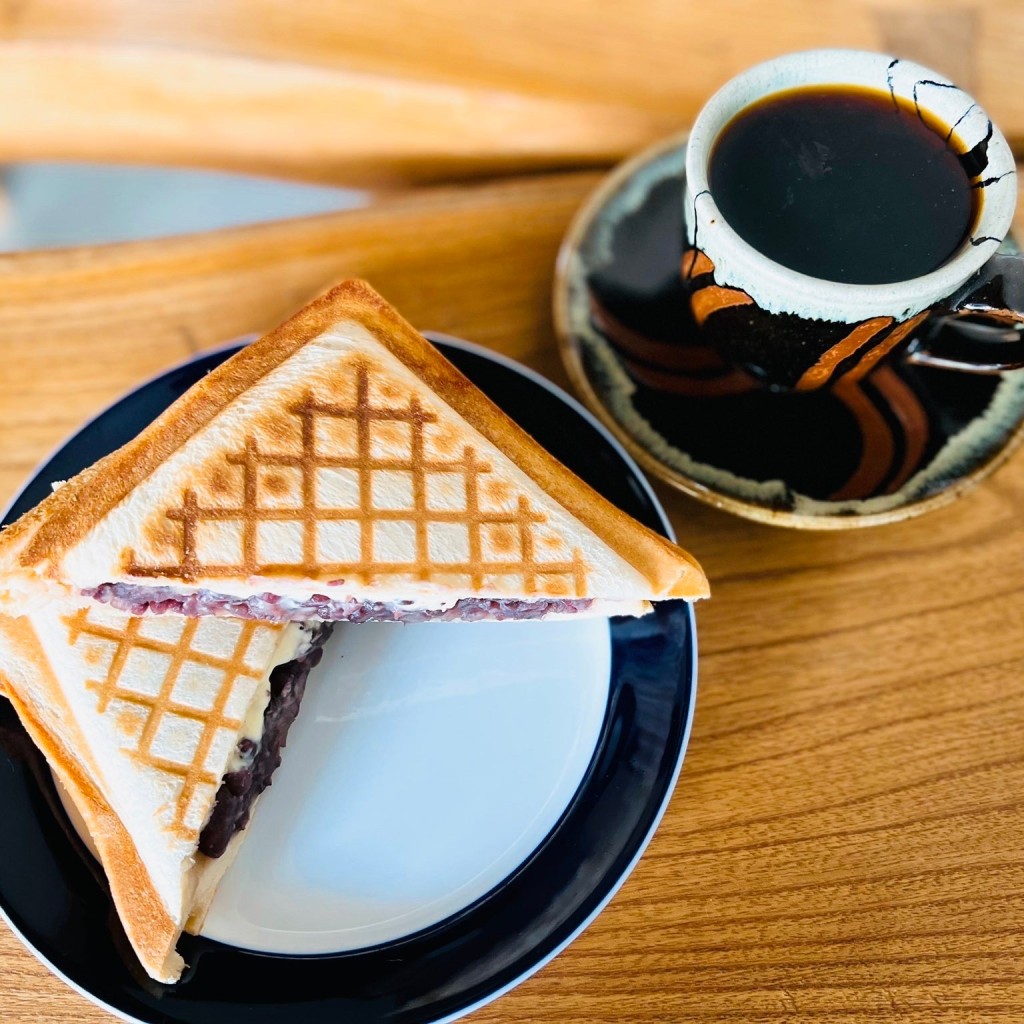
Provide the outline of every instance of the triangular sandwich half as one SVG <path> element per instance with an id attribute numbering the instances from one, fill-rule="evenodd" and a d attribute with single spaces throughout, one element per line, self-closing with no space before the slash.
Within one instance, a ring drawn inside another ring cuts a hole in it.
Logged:
<path id="1" fill-rule="evenodd" d="M 284 621 L 314 617 L 357 621 L 542 617 L 585 614 L 644 614 L 656 599 L 705 597 L 708 582 L 691 556 L 612 506 L 540 447 L 362 281 L 344 283 L 214 370 L 130 443 L 67 482 L 0 536 L 0 593 L 16 614 L 44 583 L 59 584 L 133 612 L 178 610 L 191 615 L 215 613 Z"/>
<path id="2" fill-rule="evenodd" d="M 0 687 L 57 777 L 109 881 L 113 901 L 128 938 L 147 974 L 167 984 L 178 980 L 185 963 L 174 949 L 183 930 L 198 931 L 217 885 L 238 849 L 254 801 L 280 761 L 280 750 L 301 699 L 309 669 L 317 663 L 329 624 L 307 627 L 218 618 L 191 619 L 180 616 L 133 617 L 94 602 L 52 603 L 18 619 L 0 615 Z"/>

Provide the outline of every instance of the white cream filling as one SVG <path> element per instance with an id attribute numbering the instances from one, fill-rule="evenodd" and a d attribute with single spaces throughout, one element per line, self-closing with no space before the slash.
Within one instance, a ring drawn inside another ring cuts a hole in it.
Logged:
<path id="1" fill-rule="evenodd" d="M 262 739 L 265 713 L 270 700 L 271 692 L 270 675 L 276 667 L 295 660 L 308 650 L 310 641 L 309 629 L 298 623 L 289 623 L 282 631 L 274 654 L 250 704 L 239 732 L 238 740 L 247 739 L 258 746 Z M 241 770 L 251 763 L 251 758 L 243 758 L 236 743 L 224 774 Z"/>
<path id="2" fill-rule="evenodd" d="M 198 583 L 193 587 L 184 587 L 157 579 L 146 581 L 123 577 L 121 582 L 130 586 L 165 587 L 173 593 L 184 595 L 200 592 L 244 600 L 265 594 L 270 594 L 281 599 L 276 611 L 286 613 L 303 608 L 315 594 L 324 594 L 337 602 L 373 603 L 393 606 L 398 612 L 437 611 L 442 612 L 454 606 L 463 597 L 497 601 L 514 600 L 529 602 L 561 599 L 540 594 L 506 595 L 491 597 L 484 595 L 456 595 L 441 597 L 424 594 L 418 595 L 404 589 L 379 588 L 370 596 L 357 596 L 345 591 L 335 593 L 329 586 L 313 590 L 284 581 L 257 578 L 242 582 L 227 579 Z M 618 600 L 606 598 L 564 598 L 568 600 L 590 600 L 587 609 L 573 612 L 549 612 L 543 619 L 621 616 L 642 616 L 652 610 L 651 601 L 633 598 Z"/>

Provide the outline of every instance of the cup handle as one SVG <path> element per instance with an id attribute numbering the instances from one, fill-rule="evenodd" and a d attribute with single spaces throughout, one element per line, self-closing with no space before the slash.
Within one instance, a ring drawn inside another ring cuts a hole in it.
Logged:
<path id="1" fill-rule="evenodd" d="M 955 293 L 936 307 L 935 314 L 947 322 L 969 316 L 978 319 L 969 326 L 965 324 L 958 330 L 934 331 L 927 340 L 916 343 L 908 353 L 907 359 L 914 364 L 955 370 L 969 373 L 988 374 L 1024 367 L 1024 334 L 1012 328 L 1017 324 L 1024 324 L 1024 255 L 998 254 L 992 257 Z M 985 326 L 978 329 L 977 321 L 985 321 Z M 1004 330 L 992 330 L 993 325 Z"/>

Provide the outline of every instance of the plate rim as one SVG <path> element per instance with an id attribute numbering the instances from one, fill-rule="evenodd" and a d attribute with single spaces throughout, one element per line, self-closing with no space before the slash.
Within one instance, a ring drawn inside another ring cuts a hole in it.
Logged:
<path id="1" fill-rule="evenodd" d="M 692 654 L 688 706 L 675 765 L 650 826 L 627 865 L 596 906 L 574 930 L 547 954 L 511 980 L 473 1003 L 434 1020 L 432 1024 L 451 1024 L 498 999 L 536 974 L 565 950 L 599 917 L 633 872 L 658 830 L 674 794 L 690 741 L 698 691 L 699 653 L 695 611 L 692 602 L 685 602 Z M 423 330 L 424 337 L 494 362 L 539 385 L 559 399 L 599 433 L 629 468 L 657 514 L 666 536 L 672 541 L 676 540 L 675 530 L 651 483 L 630 451 L 598 416 L 567 391 L 535 370 L 500 352 L 444 332 Z M 0 510 L 0 523 L 4 520 L 45 466 L 80 434 L 120 403 L 143 388 L 209 357 L 233 351 L 255 340 L 260 334 L 250 333 L 205 349 L 150 375 L 118 395 L 66 436 L 35 464 L 9 501 Z M 0 902 L 0 919 L 26 950 L 54 976 L 93 1005 L 130 1024 L 147 1023 L 107 1003 L 62 972 L 41 953 L 13 923 L 4 905 Z M 335 954 L 296 955 L 295 959 L 325 959 Z"/>

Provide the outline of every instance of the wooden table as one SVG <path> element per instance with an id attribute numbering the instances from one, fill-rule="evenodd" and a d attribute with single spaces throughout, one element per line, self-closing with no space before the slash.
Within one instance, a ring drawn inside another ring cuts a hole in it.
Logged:
<path id="1" fill-rule="evenodd" d="M 811 1021 L 1018 1022 L 1024 1019 L 1024 851 L 1024 594 L 1024 455 L 1018 455 L 990 481 L 949 508 L 905 524 L 839 534 L 788 532 L 736 519 L 659 488 L 682 542 L 700 557 L 712 582 L 713 599 L 699 607 L 700 690 L 691 744 L 675 797 L 649 851 L 611 905 L 573 946 L 521 987 L 473 1016 L 481 1022 Z M 179 239 L 59 252 L 0 256 L 0 501 L 10 495 L 45 452 L 93 412 L 149 374 L 233 336 L 271 326 L 321 288 L 342 276 L 365 275 L 417 325 L 468 337 L 519 359 L 564 384 L 548 311 L 553 260 L 568 219 L 600 175 L 576 172 L 391 194 L 364 211 Z M 971 75 L 1024 138 L 1020 51 L 1010 39 L 1022 8 L 996 3 L 935 11 L 950 61 L 975 61 Z M 612 86 L 569 59 L 559 97 L 570 105 L 585 93 L 603 104 L 624 93 L 649 115 L 614 122 L 630 128 L 582 161 L 557 152 L 557 132 L 517 167 L 603 162 L 693 109 L 689 99 L 669 114 L 644 77 L 613 63 Z M 0 1020 L 8 1024 L 110 1021 L 48 974 L 6 930 L 0 928 Z M 780 15 L 722 0 L 737 33 L 734 46 L 696 56 L 704 79 L 720 79 L 753 57 L 833 38 L 798 21 L 813 6 L 787 0 Z M 913 28 L 912 12 L 856 3 L 839 6 L 851 16 L 849 41 L 880 45 Z M 56 15 L 43 3 L 5 7 L 8 36 L 49 40 Z M 124 31 L 133 46 L 185 25 L 156 4 Z M 530 107 L 541 63 L 508 57 L 501 72 Z M 377 72 L 367 40 L 388 30 L 379 18 L 346 39 L 353 65 Z M 283 36 L 249 27 L 247 60 L 282 56 Z M 714 81 L 672 78 L 674 63 L 656 65 L 676 97 L 703 97 Z M 424 75 L 424 51 L 399 44 L 389 51 L 393 70 Z M 473 48 L 458 75 L 494 87 L 495 69 Z M 650 3 L 651 34 L 684 36 L 665 4 Z M 569 15 L 545 2 L 550 18 L 535 45 L 555 47 Z M 394 159 L 395 172 L 437 176 L 429 160 Z M 622 16 L 610 47 L 636 44 L 635 19 Z M 91 39 L 105 22 L 71 5 L 82 35 Z M 313 31 L 286 37 L 305 53 L 327 44 Z M 13 148 L 10 110 L 0 115 L 0 146 Z M 328 152 L 314 177 L 345 178 Z M 225 39 L 245 15 L 225 4 Z M 439 0 L 430 10 L 450 19 L 457 5 Z M 966 23 L 974 25 L 969 53 L 957 44 Z M 295 173 L 299 145 L 287 149 L 284 169 Z M 332 60 L 317 51 L 322 74 L 334 74 Z M 491 168 L 517 160 L 492 150 Z M 680 3 L 690 21 L 711 16 Z M 998 68 L 977 54 L 1008 58 Z M 0 60 L 0 80 L 16 70 Z M 168 160 L 178 142 L 165 135 Z M 485 17 L 501 21 L 502 4 Z"/>
<path id="2" fill-rule="evenodd" d="M 742 521 L 660 488 L 682 542 L 700 557 L 712 582 L 713 599 L 699 607 L 700 690 L 692 740 L 676 795 L 647 855 L 608 909 L 570 949 L 523 986 L 475 1016 L 476 1021 L 806 1020 L 1019 1021 L 1024 1015 L 1024 968 L 1018 947 L 1024 919 L 1024 801 L 1024 607 L 1019 576 L 1024 550 L 1024 457 L 1017 457 L 977 491 L 945 510 L 906 524 L 838 535 L 783 531 Z M 574 208 L 598 179 L 587 173 L 432 191 L 383 202 L 369 210 L 227 233 L 77 252 L 0 257 L 0 494 L 7 497 L 53 444 L 112 397 L 189 353 L 275 322 L 323 284 L 350 273 L 367 276 L 416 323 L 486 343 L 564 383 L 549 318 L 550 275 L 558 241 Z M 7 931 L 0 931 L 0 1016 L 6 1024 L 108 1020 L 46 973 Z"/>

